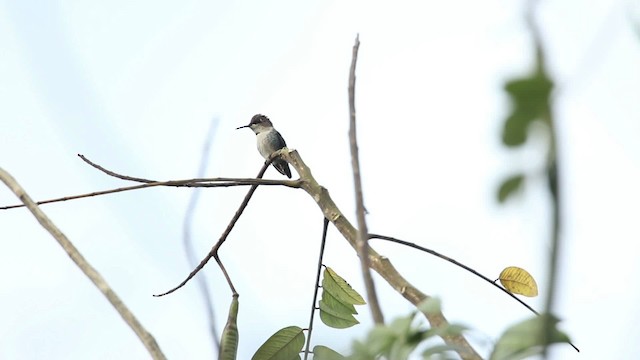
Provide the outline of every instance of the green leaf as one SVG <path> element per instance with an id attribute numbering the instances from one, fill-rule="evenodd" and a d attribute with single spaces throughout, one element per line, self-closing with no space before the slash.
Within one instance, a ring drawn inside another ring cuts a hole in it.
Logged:
<path id="1" fill-rule="evenodd" d="M 347 282 L 334 272 L 331 268 L 327 267 L 324 272 L 322 298 L 319 303 L 320 313 L 321 320 L 328 326 L 335 328 L 345 328 L 350 327 L 359 323 L 352 314 L 357 314 L 354 304 L 366 304 L 362 298 Z"/>
<path id="2" fill-rule="evenodd" d="M 289 326 L 278 331 L 267 340 L 256 352 L 253 356 L 251 360 L 288 360 L 301 359 L 299 354 L 304 345 L 305 337 L 302 329 L 296 326 Z"/>
<path id="3" fill-rule="evenodd" d="M 395 318 L 387 327 L 392 330 L 395 335 L 401 337 L 405 337 L 411 332 L 412 328 L 412 324 L 417 312 L 413 311 L 407 316 L 403 316 Z"/>
<path id="4" fill-rule="evenodd" d="M 320 313 L 320 318 L 324 324 L 330 327 L 341 329 L 350 327 L 355 325 L 360 322 L 354 318 L 352 314 L 342 313 L 338 312 L 331 308 L 326 305 L 322 299 L 319 303 Z"/>
<path id="5" fill-rule="evenodd" d="M 535 119 L 530 113 L 514 110 L 507 118 L 505 121 L 502 137 L 502 141 L 506 146 L 513 147 L 519 146 L 525 143 L 527 139 L 528 129 L 529 123 Z"/>
<path id="6" fill-rule="evenodd" d="M 360 294 L 353 289 L 347 282 L 330 268 L 326 266 L 323 276 L 323 281 L 322 285 L 324 291 L 327 291 L 340 301 L 348 304 L 363 305 L 366 303 Z"/>
<path id="7" fill-rule="evenodd" d="M 352 304 L 349 304 L 341 302 L 328 292 L 327 291 L 323 291 L 321 300 L 327 308 L 331 309 L 338 313 L 348 315 L 357 314 L 357 312 Z"/>
<path id="8" fill-rule="evenodd" d="M 505 122 L 502 137 L 503 143 L 508 146 L 519 146 L 526 142 L 528 130 L 531 123 L 537 119 L 545 120 L 543 115 L 548 111 L 550 104 L 550 96 L 553 86 L 552 82 L 544 72 L 536 72 L 526 77 L 516 78 L 510 81 L 505 84 L 505 90 L 511 99 L 512 109 Z"/>
<path id="9" fill-rule="evenodd" d="M 418 309 L 422 312 L 431 315 L 435 314 L 439 314 L 441 311 L 441 302 L 439 298 L 434 297 L 430 297 L 418 304 Z"/>
<path id="10" fill-rule="evenodd" d="M 218 358 L 222 360 L 235 360 L 237 355 L 237 351 L 239 339 L 239 336 L 237 324 L 237 318 L 239 306 L 238 295 L 234 296 L 230 307 L 227 322 L 222 332 Z"/>
<path id="11" fill-rule="evenodd" d="M 375 360 L 379 359 L 375 352 L 366 344 L 360 341 L 355 340 L 352 344 L 352 351 L 348 359 L 351 360 Z"/>
<path id="12" fill-rule="evenodd" d="M 397 332 L 387 326 L 383 325 L 376 325 L 369 333 L 366 340 L 365 344 L 368 348 L 373 354 L 388 354 L 390 351 L 393 344 L 397 337 Z"/>
<path id="13" fill-rule="evenodd" d="M 321 312 L 325 312 L 334 316 L 347 320 L 351 319 L 355 320 L 354 316 L 349 312 L 347 311 L 340 311 L 343 309 L 338 309 L 330 307 L 326 303 L 322 298 L 319 302 L 319 308 Z"/>
<path id="14" fill-rule="evenodd" d="M 427 339 L 434 336 L 454 336 L 462 334 L 463 331 L 468 330 L 467 326 L 456 324 L 448 324 L 448 325 L 432 328 L 428 330 L 423 333 L 423 339 Z"/>
<path id="15" fill-rule="evenodd" d="M 390 359 L 406 359 L 415 349 L 420 344 L 422 331 L 416 327 L 412 326 L 416 313 L 414 310 L 410 315 L 396 318 L 388 325 L 377 325 L 370 331 L 366 339 L 366 345 L 373 354 L 382 355 Z"/>
<path id="16" fill-rule="evenodd" d="M 552 325 L 550 333 L 548 335 L 548 343 L 570 343 L 569 337 L 563 332 L 558 330 L 556 326 L 559 321 L 553 315 L 543 315 L 528 319 L 512 326 L 507 329 L 498 341 L 491 355 L 490 360 L 511 360 L 520 359 L 541 353 L 543 348 L 543 339 L 542 334 L 545 318 L 548 318 Z"/>
<path id="17" fill-rule="evenodd" d="M 498 190 L 497 197 L 499 203 L 503 203 L 509 198 L 514 195 L 518 191 L 520 190 L 523 185 L 524 179 L 524 174 L 519 173 L 510 176 L 504 179 Z"/>
<path id="18" fill-rule="evenodd" d="M 457 335 L 466 328 L 458 325 L 445 326 L 435 329 L 425 329 L 416 321 L 417 311 L 413 311 L 407 316 L 397 317 L 387 325 L 377 325 L 369 331 L 364 341 L 354 341 L 352 345 L 352 352 L 349 360 L 366 360 L 387 359 L 402 360 L 415 356 L 419 349 L 424 353 L 423 359 L 430 359 L 439 355 L 448 355 L 444 357 L 440 356 L 436 359 L 454 358 L 445 353 L 458 350 L 454 347 L 448 346 L 434 346 L 428 349 L 423 348 L 429 337 L 440 334 Z M 434 298 L 424 302 L 418 306 L 421 311 L 431 313 L 435 311 L 440 311 L 440 301 Z"/>
<path id="19" fill-rule="evenodd" d="M 313 360 L 344 360 L 347 358 L 335 351 L 325 346 L 318 345 L 313 348 Z"/>
<path id="20" fill-rule="evenodd" d="M 458 350 L 455 346 L 445 345 L 436 345 L 423 350 L 422 355 L 423 359 L 431 359 L 435 355 L 437 355 L 436 359 L 442 360 L 447 359 L 455 359 L 459 358 L 448 353 Z M 450 357 L 446 357 L 447 354 Z"/>
<path id="21" fill-rule="evenodd" d="M 537 111 L 539 114 L 545 110 L 553 87 L 553 83 L 549 78 L 546 73 L 537 71 L 528 76 L 512 79 L 505 84 L 505 90 L 509 95 L 516 108 L 529 111 Z"/>
<path id="22" fill-rule="evenodd" d="M 411 354 L 415 349 L 418 343 L 413 343 L 395 342 L 392 346 L 391 350 L 388 357 L 389 359 L 400 360 L 407 360 Z"/>

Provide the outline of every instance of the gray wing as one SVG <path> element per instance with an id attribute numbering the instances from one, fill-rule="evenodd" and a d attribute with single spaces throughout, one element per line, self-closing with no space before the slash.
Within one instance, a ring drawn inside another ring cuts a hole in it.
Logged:
<path id="1" fill-rule="evenodd" d="M 287 146 L 285 140 L 277 130 L 273 130 L 273 138 L 271 139 L 273 142 L 274 147 L 274 151 L 276 151 L 283 148 Z"/>
<path id="2" fill-rule="evenodd" d="M 272 164 L 281 174 L 285 175 L 289 178 L 292 178 L 291 172 L 289 166 L 287 162 L 281 159 L 275 159 Z M 274 152 L 283 148 L 286 147 L 286 143 L 284 139 L 279 132 L 274 130 L 273 133 L 273 138 L 271 139 L 273 146 L 273 152 Z"/>

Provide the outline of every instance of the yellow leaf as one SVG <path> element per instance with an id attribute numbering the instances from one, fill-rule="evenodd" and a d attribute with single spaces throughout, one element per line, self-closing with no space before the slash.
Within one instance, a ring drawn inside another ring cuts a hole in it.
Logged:
<path id="1" fill-rule="evenodd" d="M 534 297 L 538 295 L 538 288 L 535 279 L 524 269 L 517 267 L 506 267 L 500 274 L 499 279 L 504 288 L 510 292 L 516 294 L 520 294 L 529 297 Z"/>

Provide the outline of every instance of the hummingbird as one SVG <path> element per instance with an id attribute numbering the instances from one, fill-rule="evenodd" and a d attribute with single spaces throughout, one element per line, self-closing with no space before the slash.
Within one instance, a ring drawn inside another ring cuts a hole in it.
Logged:
<path id="1" fill-rule="evenodd" d="M 260 154 L 267 160 L 268 160 L 273 153 L 287 146 L 286 145 L 285 141 L 278 131 L 274 128 L 272 123 L 267 116 L 260 114 L 255 114 L 252 118 L 249 124 L 235 129 L 249 128 L 257 135 L 257 147 Z M 272 164 L 277 171 L 291 179 L 291 172 L 288 163 L 280 158 L 277 158 L 272 161 Z"/>

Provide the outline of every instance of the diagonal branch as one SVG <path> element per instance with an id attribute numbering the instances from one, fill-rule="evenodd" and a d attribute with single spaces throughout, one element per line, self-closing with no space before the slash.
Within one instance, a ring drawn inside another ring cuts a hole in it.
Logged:
<path id="1" fill-rule="evenodd" d="M 301 187 L 312 197 L 328 220 L 332 222 L 338 230 L 357 252 L 357 244 L 358 232 L 341 212 L 330 196 L 328 190 L 317 183 L 309 168 L 295 149 L 282 152 L 282 158 L 293 166 L 300 176 L 302 182 Z M 368 252 L 370 265 L 389 285 L 415 306 L 419 304 L 430 297 L 419 290 L 402 276 L 392 264 L 388 258 L 382 256 L 370 247 Z M 440 334 L 441 338 L 449 345 L 454 347 L 463 360 L 481 360 L 480 356 L 471 346 L 463 335 Z M 440 312 L 422 312 L 432 327 L 441 327 L 449 325 L 446 317 Z"/>
<path id="2" fill-rule="evenodd" d="M 152 296 L 157 297 L 165 296 L 172 293 L 181 288 L 199 272 L 208 262 L 213 257 L 215 259 L 222 271 L 232 292 L 233 296 L 237 296 L 238 294 L 226 270 L 219 257 L 218 252 L 219 248 L 223 244 L 246 207 L 253 194 L 256 190 L 259 184 L 256 184 L 251 186 L 243 201 L 220 238 L 207 255 L 198 265 L 180 284 L 166 292 Z M 264 174 L 271 163 L 278 153 L 274 153 L 274 155 L 267 161 L 265 163 L 256 177 L 257 178 L 261 178 Z"/>
<path id="3" fill-rule="evenodd" d="M 370 270 L 369 257 L 367 256 L 369 248 L 368 239 L 368 232 L 365 215 L 361 177 L 360 173 L 359 152 L 357 143 L 356 130 L 355 89 L 355 74 L 358 52 L 360 43 L 358 34 L 353 47 L 352 60 L 349 77 L 348 93 L 350 114 L 350 127 L 349 134 L 353 174 L 356 200 L 356 209 L 358 228 L 357 250 L 360 258 L 361 268 L 366 289 L 368 301 L 375 324 L 384 324 L 384 319 L 379 304 Z"/>
<path id="4" fill-rule="evenodd" d="M 4 182 L 25 205 L 31 212 L 38 221 L 57 241 L 72 260 L 93 283 L 99 289 L 138 337 L 152 357 L 154 359 L 166 359 L 154 338 L 141 324 L 106 281 L 90 263 L 84 258 L 73 244 L 33 201 L 25 191 L 10 174 L 0 168 L 0 180 Z"/>

